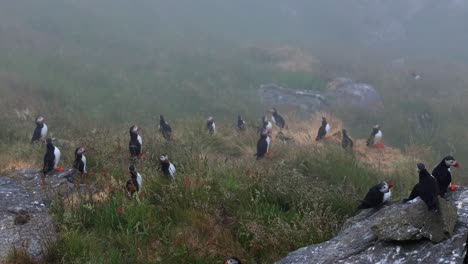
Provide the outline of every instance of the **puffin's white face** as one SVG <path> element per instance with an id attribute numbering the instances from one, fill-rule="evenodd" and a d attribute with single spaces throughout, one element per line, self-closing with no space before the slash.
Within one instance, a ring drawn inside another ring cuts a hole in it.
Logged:
<path id="1" fill-rule="evenodd" d="M 133 125 L 132 132 L 137 133 L 139 129 L 138 126 L 135 125 L 134 127 Z"/>
<path id="2" fill-rule="evenodd" d="M 44 118 L 43 117 L 39 117 L 36 119 L 36 123 L 41 124 L 44 122 Z"/>
<path id="3" fill-rule="evenodd" d="M 454 167 L 458 168 L 459 167 L 459 163 L 455 160 L 446 160 L 445 162 L 447 167 Z"/>
<path id="4" fill-rule="evenodd" d="M 394 186 L 390 183 L 388 183 L 384 182 L 382 187 L 378 190 L 383 193 L 386 193 Z"/>
<path id="5" fill-rule="evenodd" d="M 213 121 L 214 119 L 211 115 L 208 119 L 208 121 Z"/>
<path id="6" fill-rule="evenodd" d="M 160 158 L 161 161 L 164 161 L 168 160 L 168 156 L 166 155 L 161 155 Z"/>
<path id="7" fill-rule="evenodd" d="M 225 264 L 239 264 L 239 261 L 238 261 L 234 259 L 229 259 L 225 261 Z"/>
<path id="8" fill-rule="evenodd" d="M 79 155 L 84 153 L 85 151 L 85 149 L 84 148 L 80 148 L 77 150 L 77 154 L 79 154 Z"/>

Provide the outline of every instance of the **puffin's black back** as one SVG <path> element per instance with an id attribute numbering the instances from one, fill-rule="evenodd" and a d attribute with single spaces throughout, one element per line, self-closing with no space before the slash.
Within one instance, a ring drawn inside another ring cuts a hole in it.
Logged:
<path id="1" fill-rule="evenodd" d="M 422 169 L 419 173 L 419 185 L 418 189 L 420 198 L 425 202 L 428 207 L 429 210 L 437 210 L 438 208 L 438 201 L 437 196 L 439 192 L 438 182 L 437 181 L 426 169 Z"/>
<path id="2" fill-rule="evenodd" d="M 136 157 L 140 155 L 141 153 L 141 145 L 139 141 L 138 140 L 138 133 L 130 131 L 130 136 L 129 149 L 131 156 L 132 157 Z"/>
<path id="3" fill-rule="evenodd" d="M 342 142 L 342 146 L 344 149 L 351 148 L 349 149 L 353 148 L 353 141 L 348 135 L 346 130 L 344 129 L 343 129 L 342 133 L 343 135 Z"/>
<path id="4" fill-rule="evenodd" d="M 446 158 L 445 158 L 433 169 L 432 174 L 437 180 L 439 187 L 439 195 L 441 195 L 441 197 L 444 197 L 450 184 L 452 180 L 451 174 L 445 162 Z"/>
<path id="5" fill-rule="evenodd" d="M 374 186 L 370 189 L 369 190 L 365 197 L 361 202 L 361 203 L 358 208 L 361 209 L 371 208 L 379 206 L 382 203 L 384 194 L 380 191 L 381 186 L 382 188 L 382 183 L 379 184 Z"/>
<path id="6" fill-rule="evenodd" d="M 45 124 L 36 124 L 36 127 L 33 133 L 33 135 L 31 141 L 31 142 L 38 141 L 41 139 L 41 132 L 44 125 Z"/>
<path id="7" fill-rule="evenodd" d="M 85 165 L 83 161 L 82 160 L 82 154 L 79 154 L 77 153 L 80 148 L 77 148 L 75 151 L 75 160 L 73 166 L 73 167 L 81 173 L 84 173 L 84 167 Z"/>
<path id="8" fill-rule="evenodd" d="M 54 152 L 55 148 L 53 144 L 50 142 L 48 142 L 46 146 L 46 153 L 44 157 L 44 160 L 43 173 L 46 174 L 52 171 L 53 171 L 54 167 L 55 156 Z"/>
<path id="9" fill-rule="evenodd" d="M 165 139 L 170 139 L 171 137 L 172 128 L 171 127 L 165 120 L 163 116 L 161 114 L 160 119 L 160 130 L 162 134 Z"/>
<path id="10" fill-rule="evenodd" d="M 267 152 L 268 148 L 267 137 L 267 135 L 261 135 L 261 136 L 257 143 L 257 152 L 256 154 L 257 158 L 261 158 L 265 156 Z"/>
<path id="11" fill-rule="evenodd" d="M 318 141 L 324 138 L 326 134 L 326 129 L 327 123 L 325 119 L 324 120 L 323 118 L 322 123 L 319 129 L 317 134 L 316 141 Z"/>
<path id="12" fill-rule="evenodd" d="M 283 117 L 276 112 L 274 112 L 273 115 L 275 119 L 276 123 L 277 126 L 281 128 L 284 128 L 285 126 L 285 121 Z"/>

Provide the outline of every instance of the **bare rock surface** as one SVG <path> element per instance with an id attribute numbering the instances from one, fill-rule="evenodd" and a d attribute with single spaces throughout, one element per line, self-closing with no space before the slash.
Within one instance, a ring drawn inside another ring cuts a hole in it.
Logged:
<path id="1" fill-rule="evenodd" d="M 293 252 L 276 264 L 350 263 L 463 263 L 464 249 L 468 231 L 468 188 L 461 187 L 447 195 L 447 202 L 441 201 L 441 211 L 436 215 L 428 211 L 423 201 L 418 198 L 409 203 L 394 202 L 379 209 L 369 209 L 363 210 L 358 214 L 347 221 L 340 232 L 332 239 L 323 243 L 304 247 Z M 456 219 L 452 218 L 454 213 L 456 213 Z M 387 227 L 388 231 L 382 231 Z"/>

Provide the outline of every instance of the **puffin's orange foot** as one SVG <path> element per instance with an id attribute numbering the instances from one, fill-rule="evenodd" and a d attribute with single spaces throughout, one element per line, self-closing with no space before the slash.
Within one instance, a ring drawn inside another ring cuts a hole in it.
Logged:
<path id="1" fill-rule="evenodd" d="M 377 148 L 381 149 L 384 148 L 384 144 L 380 142 L 381 143 L 377 143 L 376 145 L 376 149 Z"/>
<path id="2" fill-rule="evenodd" d="M 272 157 L 272 155 L 273 155 L 271 151 L 270 151 L 266 153 L 267 158 L 268 157 Z"/>
<path id="3" fill-rule="evenodd" d="M 452 184 L 453 185 L 450 185 L 449 189 L 450 191 L 454 191 L 459 187 L 456 185 Z"/>
<path id="4" fill-rule="evenodd" d="M 64 168 L 60 166 L 57 166 L 56 170 L 60 172 L 65 170 L 64 169 Z"/>

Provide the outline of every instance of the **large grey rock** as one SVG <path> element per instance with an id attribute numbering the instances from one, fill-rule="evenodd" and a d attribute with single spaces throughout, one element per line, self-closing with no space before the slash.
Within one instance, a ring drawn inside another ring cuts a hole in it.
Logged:
<path id="1" fill-rule="evenodd" d="M 417 210 L 422 210 L 423 203 L 418 199 L 412 204 L 403 204 L 399 202 L 384 206 L 380 210 L 370 209 L 363 210 L 357 215 L 346 222 L 337 236 L 326 242 L 301 248 L 291 253 L 283 259 L 276 263 L 281 264 L 288 264 L 353 263 L 432 263 L 462 263 L 464 246 L 468 230 L 468 188 L 461 187 L 447 196 L 448 204 L 455 206 L 457 210 L 457 219 L 453 233 L 449 238 L 439 243 L 435 243 L 427 239 L 398 242 L 391 242 L 380 240 L 371 228 L 385 218 L 413 208 Z"/>
<path id="2" fill-rule="evenodd" d="M 457 208 L 452 204 L 443 199 L 439 199 L 440 209 L 438 213 L 434 213 L 428 210 L 424 202 L 420 198 L 416 198 L 413 205 L 397 205 L 389 207 L 385 211 L 380 213 L 382 219 L 376 220 L 375 225 L 371 229 L 380 241 L 401 241 L 418 240 L 426 238 L 436 243 L 440 242 L 449 238 L 453 233 L 457 219 Z"/>
<path id="3" fill-rule="evenodd" d="M 0 260 L 9 254 L 13 248 L 24 250 L 33 257 L 39 259 L 45 252 L 47 243 L 54 241 L 56 238 L 56 233 L 53 221 L 48 213 L 47 202 L 61 195 L 65 195 L 76 190 L 85 192 L 93 192 L 93 186 L 79 185 L 76 184 L 78 180 L 74 169 L 66 169 L 61 172 L 55 171 L 49 174 L 45 179 L 45 185 L 42 184 L 41 171 L 32 169 L 33 170 L 15 170 L 10 172 L 9 177 L 0 177 Z"/>
<path id="4" fill-rule="evenodd" d="M 44 252 L 46 243 L 55 240 L 55 231 L 52 219 L 49 217 L 47 208 L 40 197 L 30 192 L 15 180 L 10 178 L 0 177 L 0 259 L 4 258 L 10 252 L 13 247 L 24 250 L 34 257 L 40 257 Z"/>
<path id="5" fill-rule="evenodd" d="M 258 92 L 261 99 L 264 104 L 270 106 L 283 106 L 292 107 L 302 112 L 306 112 L 310 113 L 339 108 L 350 108 L 364 110 L 378 110 L 383 106 L 383 102 L 379 93 L 375 88 L 368 84 L 361 83 L 357 83 L 347 78 L 337 78 L 329 83 L 327 89 L 323 92 L 308 90 L 303 91 L 285 88 L 274 84 L 261 85 Z"/>

